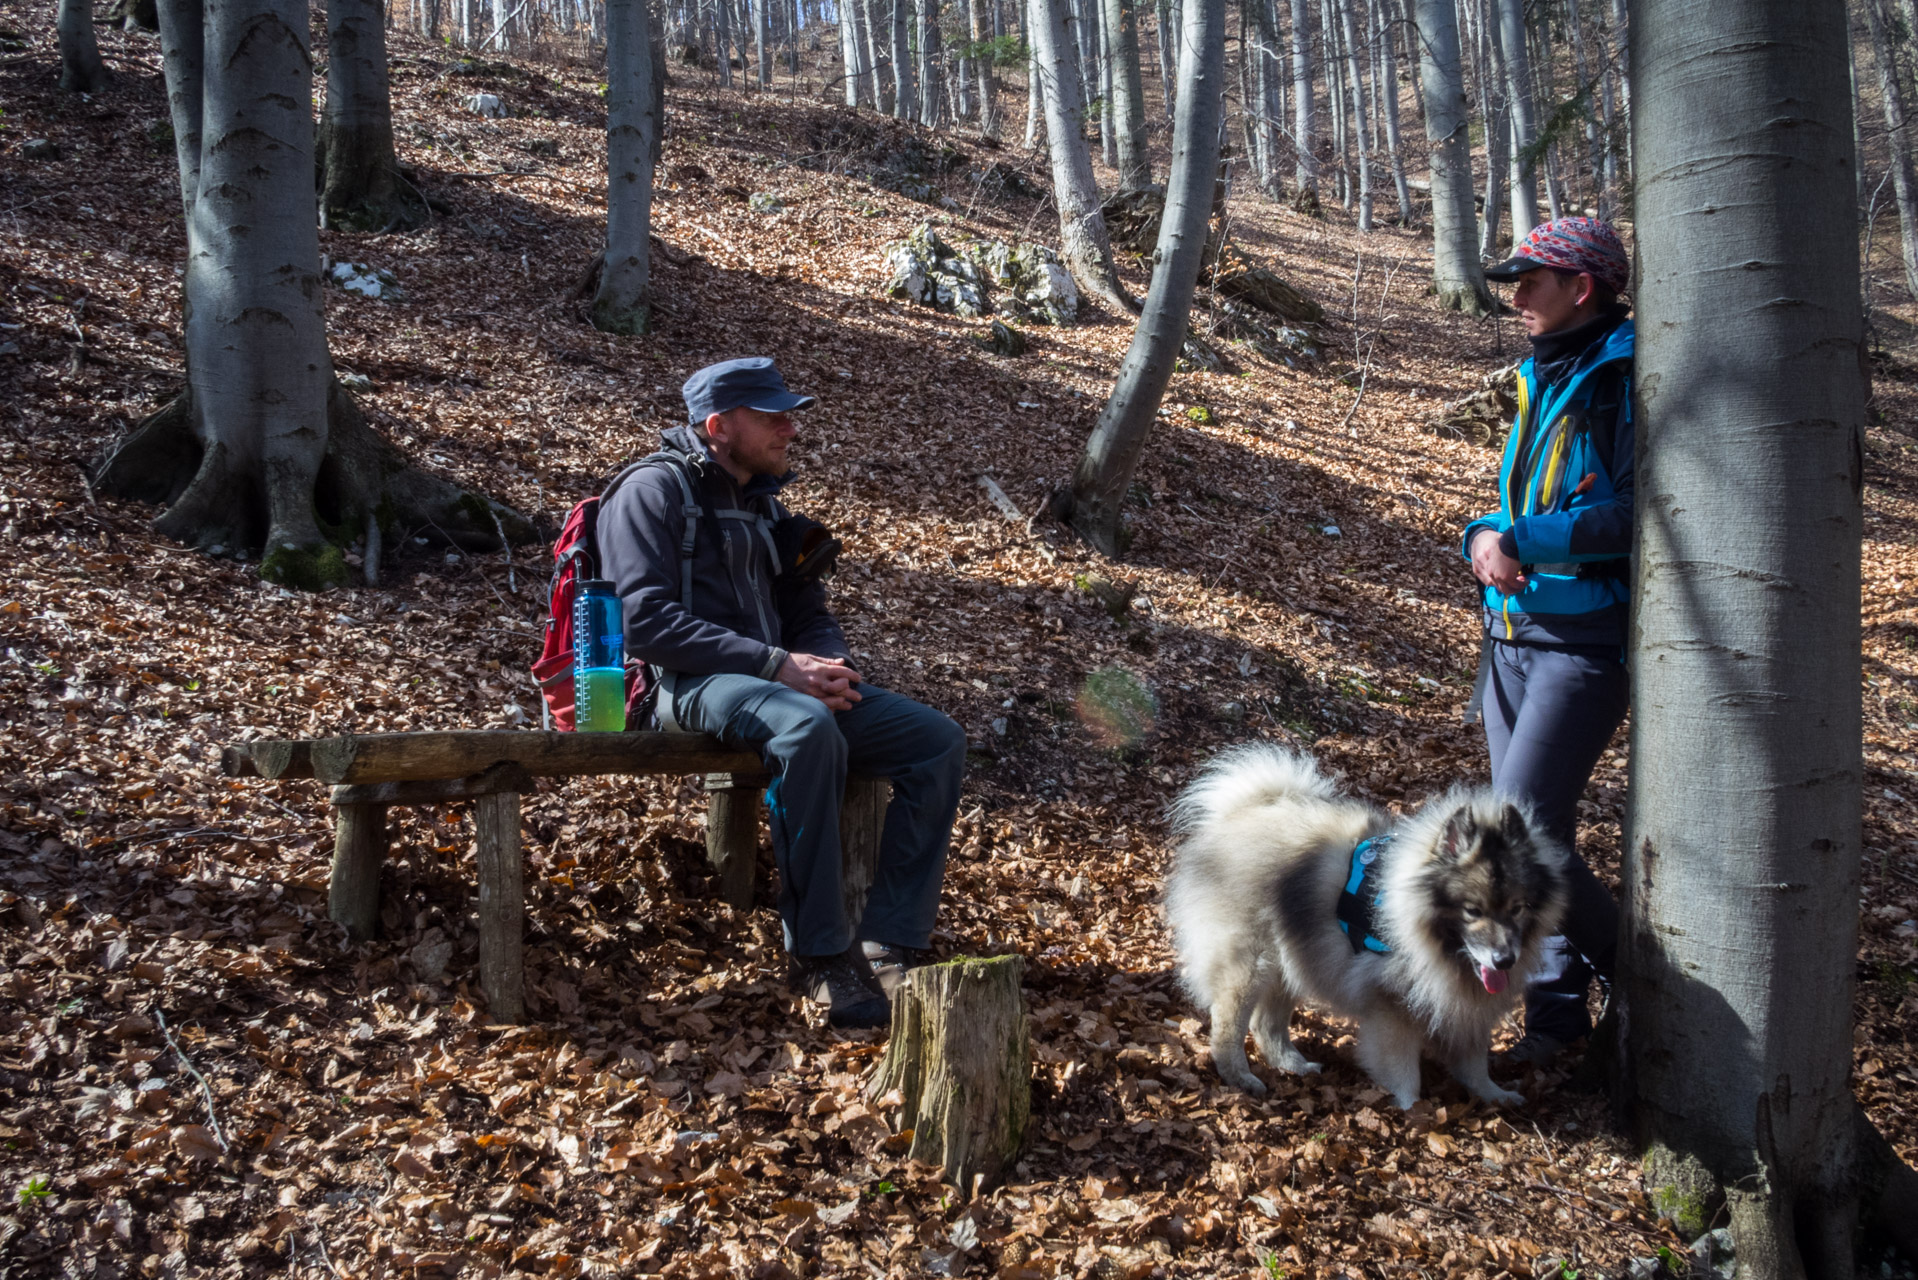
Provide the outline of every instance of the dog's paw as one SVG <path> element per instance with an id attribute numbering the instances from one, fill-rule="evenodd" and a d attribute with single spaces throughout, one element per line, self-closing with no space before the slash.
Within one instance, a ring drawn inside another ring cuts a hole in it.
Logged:
<path id="1" fill-rule="evenodd" d="M 1264 1097 L 1267 1092 L 1267 1086 L 1255 1076 L 1248 1072 L 1242 1076 L 1224 1076 L 1225 1082 L 1253 1097 Z"/>
<path id="2" fill-rule="evenodd" d="M 1310 1075 L 1322 1073 L 1322 1065 L 1308 1059 L 1289 1041 L 1281 1045 L 1258 1041 L 1261 1056 L 1275 1069 L 1294 1075 Z"/>
<path id="3" fill-rule="evenodd" d="M 1517 1107 L 1526 1104 L 1526 1098 L 1516 1091 L 1506 1090 L 1493 1085 L 1488 1089 L 1477 1091 L 1477 1095 L 1481 1100 L 1490 1104 L 1507 1107 Z"/>

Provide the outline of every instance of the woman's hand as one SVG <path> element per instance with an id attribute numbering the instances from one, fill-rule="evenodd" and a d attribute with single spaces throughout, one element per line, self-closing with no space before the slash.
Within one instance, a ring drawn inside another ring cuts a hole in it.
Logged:
<path id="1" fill-rule="evenodd" d="M 1519 562 L 1503 552 L 1500 546 L 1500 534 L 1490 529 L 1480 530 L 1472 542 L 1471 561 L 1475 576 L 1482 583 L 1494 587 L 1506 595 L 1518 595 L 1526 589 L 1528 581 Z"/>

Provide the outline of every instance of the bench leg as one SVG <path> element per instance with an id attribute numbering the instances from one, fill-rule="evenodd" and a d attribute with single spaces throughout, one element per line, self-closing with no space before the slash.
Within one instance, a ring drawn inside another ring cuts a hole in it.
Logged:
<path id="1" fill-rule="evenodd" d="M 883 779 L 860 776 L 848 777 L 840 817 L 842 856 L 842 891 L 846 917 L 856 930 L 863 915 L 869 891 L 876 878 L 885 814 L 890 801 L 890 784 Z"/>
<path id="2" fill-rule="evenodd" d="M 709 861 L 719 874 L 721 898 L 736 909 L 747 910 L 753 906 L 758 840 L 759 795 L 765 780 L 741 774 L 717 773 L 706 775 L 705 784 L 709 799 L 707 818 L 707 848 Z"/>
<path id="3" fill-rule="evenodd" d="M 336 808 L 336 843 L 329 880 L 329 917 L 342 925 L 354 940 L 366 940 L 376 935 L 379 925 L 379 875 L 387 850 L 386 805 L 343 804 Z"/>
<path id="4" fill-rule="evenodd" d="M 520 837 L 520 796 L 512 791 L 479 796 L 474 801 L 479 888 L 480 977 L 493 1023 L 518 1023 L 524 1021 L 523 925 L 524 895 Z"/>

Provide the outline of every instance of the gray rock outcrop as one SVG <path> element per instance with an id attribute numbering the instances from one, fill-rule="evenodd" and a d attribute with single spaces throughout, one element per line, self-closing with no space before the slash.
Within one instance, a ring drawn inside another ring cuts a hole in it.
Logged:
<path id="1" fill-rule="evenodd" d="M 992 313 L 1014 320 L 1061 325 L 1074 323 L 1081 302 L 1077 287 L 1052 250 L 1038 244 L 970 241 L 955 245 L 942 238 L 929 224 L 922 224 L 906 240 L 887 247 L 885 293 L 955 315 L 974 317 Z"/>

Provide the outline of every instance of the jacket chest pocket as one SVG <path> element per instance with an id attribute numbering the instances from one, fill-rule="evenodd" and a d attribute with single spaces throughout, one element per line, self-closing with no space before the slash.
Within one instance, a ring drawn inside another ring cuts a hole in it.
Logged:
<path id="1" fill-rule="evenodd" d="M 731 527 L 724 527 L 722 531 L 722 560 L 733 596 L 735 605 L 742 608 L 746 605 L 741 584 L 747 572 L 740 555 L 743 540 L 737 537 Z M 743 549 L 750 552 L 750 546 L 746 545 Z"/>
<path id="2" fill-rule="evenodd" d="M 1553 513 L 1565 509 L 1591 465 L 1586 416 L 1578 409 L 1561 414 L 1543 439 L 1533 469 L 1531 514 Z"/>

